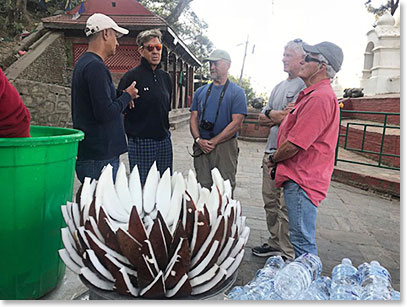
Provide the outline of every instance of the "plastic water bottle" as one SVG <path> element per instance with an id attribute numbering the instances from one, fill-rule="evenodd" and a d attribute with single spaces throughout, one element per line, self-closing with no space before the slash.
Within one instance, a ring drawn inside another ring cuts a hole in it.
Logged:
<path id="1" fill-rule="evenodd" d="M 292 262 L 286 265 L 284 268 L 277 272 L 275 279 L 275 288 L 278 295 L 285 299 L 293 299 L 302 292 L 306 290 L 310 286 L 311 282 L 319 277 L 322 270 L 322 264 L 319 257 L 313 254 L 307 253 L 302 255 L 297 258 Z"/>
<path id="2" fill-rule="evenodd" d="M 238 300 L 245 294 L 245 290 L 244 286 L 236 286 L 227 294 L 226 299 L 234 300 Z"/>
<path id="3" fill-rule="evenodd" d="M 391 277 L 388 271 L 383 267 L 382 267 L 378 261 L 371 261 L 370 265 L 365 263 L 358 267 L 358 271 L 359 277 L 361 281 L 362 290 L 361 297 L 362 300 L 392 300 L 392 292 Z"/>
<path id="4" fill-rule="evenodd" d="M 341 263 L 335 266 L 332 271 L 332 276 L 331 295 L 330 300 L 359 300 L 360 298 L 361 287 L 360 287 L 358 271 L 352 264 L 351 260 L 348 258 L 343 258 Z"/>
<path id="5" fill-rule="evenodd" d="M 285 263 L 281 256 L 273 256 L 268 258 L 263 268 L 258 270 L 253 280 L 259 282 L 266 279 L 274 279 L 277 272 L 285 266 Z"/>
<path id="6" fill-rule="evenodd" d="M 392 298 L 392 300 L 400 300 L 400 292 L 393 289 L 391 292 Z"/>
<path id="7" fill-rule="evenodd" d="M 298 295 L 295 299 L 298 300 L 329 300 L 330 298 L 331 280 L 329 277 L 321 276 L 320 277 L 312 282 L 308 289 Z"/>

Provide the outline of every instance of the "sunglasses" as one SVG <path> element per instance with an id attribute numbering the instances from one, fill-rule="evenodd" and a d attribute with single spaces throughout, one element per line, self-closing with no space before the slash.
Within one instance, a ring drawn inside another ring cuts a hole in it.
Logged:
<path id="1" fill-rule="evenodd" d="M 325 63 L 316 58 L 312 57 L 308 54 L 307 54 L 304 59 L 304 61 L 308 63 L 311 62 L 315 62 L 319 64 L 323 63 Z"/>
<path id="2" fill-rule="evenodd" d="M 154 45 L 150 44 L 151 45 L 144 46 L 142 47 L 146 49 L 150 52 L 152 52 L 154 49 L 155 47 L 156 51 L 161 51 L 162 49 L 162 44 L 158 44 Z"/>
<path id="3" fill-rule="evenodd" d="M 298 38 L 296 39 L 294 39 L 293 42 L 296 43 L 303 43 L 302 39 Z"/>

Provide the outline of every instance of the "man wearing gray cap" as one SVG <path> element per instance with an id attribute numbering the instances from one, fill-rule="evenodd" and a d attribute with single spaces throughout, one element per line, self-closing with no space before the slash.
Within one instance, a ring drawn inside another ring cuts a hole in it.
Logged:
<path id="1" fill-rule="evenodd" d="M 109 71 L 103 61 L 115 54 L 118 43 L 117 39 L 129 31 L 120 27 L 108 16 L 97 13 L 89 17 L 86 23 L 85 34 L 89 39 L 87 52 L 80 57 L 74 68 L 72 79 L 72 113 L 73 127 L 82 130 L 85 134 L 84 140 L 79 143 L 76 165 L 76 173 L 79 180 L 83 183 L 85 176 L 97 180 L 103 167 L 108 164 L 112 164 L 114 177 L 119 166 L 119 155 L 127 151 L 127 146 L 122 119 L 122 112 L 132 101 L 137 95 L 137 90 L 134 82 L 118 96 Z"/>
<path id="2" fill-rule="evenodd" d="M 193 148 L 194 166 L 197 176 L 198 181 L 204 187 L 210 189 L 213 183 L 212 181 L 211 170 L 216 167 L 220 172 L 222 176 L 225 180 L 229 179 L 232 187 L 232 192 L 237 184 L 235 178 L 237 169 L 238 155 L 237 133 L 247 113 L 247 103 L 244 90 L 236 84 L 228 80 L 228 73 L 231 63 L 231 59 L 228 53 L 223 50 L 217 49 L 204 61 L 209 61 L 211 78 L 213 82 L 197 89 L 190 109 L 191 113 L 190 122 L 190 130 L 194 140 Z"/>
<path id="3" fill-rule="evenodd" d="M 317 208 L 326 196 L 334 166 L 334 159 L 339 129 L 339 120 L 340 114 L 338 102 L 330 83 L 331 80 L 340 69 L 343 61 L 343 53 L 340 47 L 330 42 L 323 42 L 313 46 L 304 44 L 303 49 L 307 53 L 301 64 L 299 75 L 304 81 L 307 87 L 301 91 L 293 108 L 285 118 L 280 127 L 277 139 L 277 151 L 270 158 L 270 171 L 274 168 L 276 187 L 284 187 L 284 196 L 288 214 L 289 223 L 290 239 L 297 257 L 304 253 L 312 253 L 317 255 L 317 248 L 315 239 Z"/>

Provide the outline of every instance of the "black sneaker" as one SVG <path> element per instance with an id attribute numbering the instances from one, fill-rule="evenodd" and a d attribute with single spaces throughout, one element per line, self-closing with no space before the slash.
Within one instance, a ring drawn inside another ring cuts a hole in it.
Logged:
<path id="1" fill-rule="evenodd" d="M 252 253 L 257 256 L 261 257 L 280 256 L 282 255 L 281 251 L 275 249 L 271 247 L 266 243 L 261 246 L 259 246 L 252 248 Z"/>

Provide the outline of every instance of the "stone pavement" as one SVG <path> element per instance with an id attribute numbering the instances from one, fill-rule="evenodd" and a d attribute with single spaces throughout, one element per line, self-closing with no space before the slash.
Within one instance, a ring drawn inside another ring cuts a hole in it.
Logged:
<path id="1" fill-rule="evenodd" d="M 378 260 L 391 274 L 394 288 L 400 291 L 400 200 L 388 198 L 336 182 L 332 182 L 327 197 L 318 209 L 317 228 L 316 238 L 320 257 L 323 264 L 323 275 L 330 276 L 332 268 L 339 263 L 345 257 L 349 257 L 356 266 L 364 262 Z M 244 285 L 254 277 L 256 271 L 264 265 L 266 258 L 260 258 L 251 254 L 251 248 L 266 242 L 268 237 L 261 193 L 261 184 L 262 178 L 260 165 L 265 144 L 260 142 L 239 141 L 240 152 L 237 177 L 237 184 L 234 197 L 241 202 L 243 209 L 243 214 L 247 216 L 247 224 L 251 230 L 243 261 L 239 269 L 239 273 L 235 285 Z M 187 150 L 191 151 L 192 141 L 187 125 L 172 131 L 172 139 L 174 151 L 174 170 L 182 172 L 185 177 L 189 169 L 193 169 L 193 162 Z M 67 269 L 64 279 L 56 289 L 42 299 L 53 299 L 68 300 L 76 298 L 87 290 L 78 277 Z M 122 160 L 127 164 L 127 155 L 122 155 Z M 76 179 L 74 190 L 75 194 L 79 185 Z"/>

